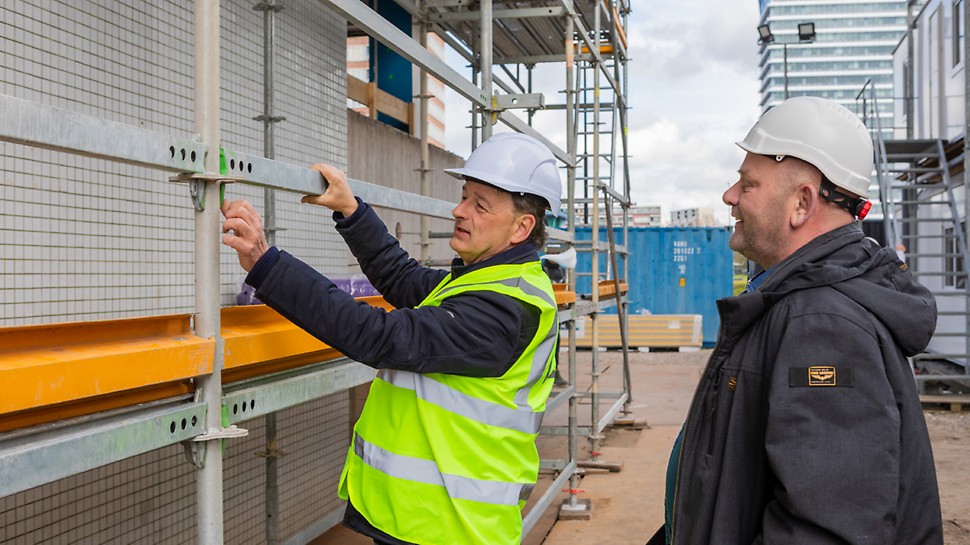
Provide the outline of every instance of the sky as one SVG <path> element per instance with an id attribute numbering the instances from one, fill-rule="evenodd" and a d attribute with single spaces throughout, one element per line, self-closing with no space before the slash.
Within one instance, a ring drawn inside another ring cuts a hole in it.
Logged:
<path id="1" fill-rule="evenodd" d="M 699 207 L 713 208 L 717 223 L 730 224 L 729 208 L 721 202 L 721 195 L 735 180 L 744 153 L 733 143 L 742 139 L 759 114 L 757 25 L 759 20 L 757 0 L 633 0 L 627 27 L 629 50 L 629 139 L 631 191 L 633 201 L 640 205 L 660 205 L 665 223 L 672 210 Z M 449 90 L 446 96 L 446 148 L 466 158 L 470 149 L 468 101 Z M 536 90 L 546 93 L 546 103 L 564 103 L 564 64 L 539 65 L 534 75 Z M 565 114 L 561 111 L 541 113 L 535 117 L 534 126 L 565 150 Z M 471 71 L 457 54 L 450 52 L 445 59 L 468 78 Z"/>

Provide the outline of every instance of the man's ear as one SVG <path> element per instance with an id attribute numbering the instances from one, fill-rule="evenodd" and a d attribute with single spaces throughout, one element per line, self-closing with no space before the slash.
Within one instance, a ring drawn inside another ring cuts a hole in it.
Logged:
<path id="1" fill-rule="evenodd" d="M 802 226 L 815 214 L 819 204 L 820 197 L 817 189 L 811 183 L 803 183 L 796 189 L 794 206 L 790 218 L 790 223 L 792 228 L 796 229 Z"/>
<path id="2" fill-rule="evenodd" d="M 527 240 L 536 224 L 536 219 L 534 215 L 530 214 L 522 214 L 516 218 L 513 233 L 510 242 L 517 244 Z"/>

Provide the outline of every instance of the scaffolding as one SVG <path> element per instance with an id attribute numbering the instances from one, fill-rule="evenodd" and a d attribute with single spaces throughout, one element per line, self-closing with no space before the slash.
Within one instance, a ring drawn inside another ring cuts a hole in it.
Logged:
<path id="1" fill-rule="evenodd" d="M 191 265 L 177 271 L 191 274 L 191 311 L 172 314 L 0 326 L 0 499 L 58 493 L 51 483 L 167 448 L 182 449 L 194 480 L 195 541 L 213 545 L 231 539 L 225 508 L 227 446 L 243 440 L 260 419 L 265 543 L 307 543 L 339 521 L 339 507 L 282 528 L 278 472 L 283 453 L 276 416 L 368 383 L 375 371 L 349 360 L 264 307 L 228 307 L 225 253 L 220 251 L 220 203 L 226 191 L 245 186 L 262 192 L 268 238 L 272 242 L 281 229 L 275 193 L 320 194 L 325 183 L 316 171 L 296 166 L 286 146 L 278 146 L 276 126 L 287 118 L 277 115 L 274 58 L 278 56 L 276 17 L 288 7 L 280 0 L 245 7 L 262 18 L 262 109 L 253 119 L 262 125 L 262 155 L 230 148 L 226 141 L 222 60 L 232 36 L 222 37 L 226 9 L 217 0 L 197 0 L 191 15 L 194 101 L 192 128 L 178 124 L 181 136 L 82 112 L 99 109 L 48 106 L 47 96 L 17 82 L 6 83 L 12 94 L 0 94 L 0 141 L 15 167 L 33 162 L 29 149 L 89 159 L 81 168 L 97 170 L 102 161 L 126 165 L 182 196 L 193 221 Z M 579 437 L 588 437 L 595 464 L 604 430 L 630 411 L 631 395 L 626 355 L 626 229 L 631 201 L 627 159 L 626 24 L 629 2 L 504 2 L 455 0 L 397 0 L 418 26 L 415 40 L 358 0 L 321 0 L 317 5 L 344 18 L 355 31 L 364 31 L 420 68 L 415 124 L 420 138 L 420 192 L 403 191 L 359 180 L 349 180 L 354 193 L 377 207 L 420 215 L 420 260 L 432 262 L 434 222 L 451 221 L 452 202 L 433 197 L 428 131 L 428 76 L 434 76 L 470 102 L 473 145 L 489 137 L 498 122 L 547 144 L 566 170 L 566 228 L 549 228 L 551 239 L 588 255 L 592 265 L 587 294 L 578 289 L 577 275 L 570 273 L 564 290 L 557 292 L 566 340 L 569 385 L 548 400 L 548 414 L 568 403 L 568 426 L 544 426 L 542 433 L 568 436 L 568 449 L 562 460 L 543 460 L 542 467 L 557 472 L 554 480 L 524 516 L 523 531 L 527 535 L 565 486 L 570 491 L 560 513 L 590 515 L 579 496 Z M 615 305 L 624 353 L 623 386 L 619 392 L 600 391 L 597 345 L 599 323 Z M 546 96 L 533 92 L 532 71 L 536 64 L 562 65 L 566 82 L 563 104 L 546 104 Z M 579 319 L 588 319 L 592 339 L 590 389 L 578 392 L 576 332 Z M 472 64 L 470 79 L 426 51 L 426 33 L 435 32 Z M 565 150 L 531 125 L 534 113 L 561 110 L 566 132 Z M 10 500 L 6 530 L 0 542 L 30 539 Z M 5 28 L 58 24 L 14 12 Z M 591 241 L 576 241 L 575 230 L 579 218 L 592 226 Z M 580 424 L 579 402 L 590 400 L 589 424 Z M 19 270 L 11 267 L 3 279 L 19 289 Z M 64 527 L 58 535 L 79 537 L 79 529 Z M 90 538 L 91 542 L 110 542 L 104 530 Z M 95 5 L 101 21 L 115 13 Z M 342 453 L 347 440 L 330 438 Z M 186 534 L 172 534 L 167 539 L 183 542 Z M 387 307 L 379 296 L 365 301 Z M 19 234 L 31 230 L 17 226 L 7 230 Z M 165 542 L 157 532 L 148 541 Z M 15 177 L 3 190 L 18 187 Z M 525 109 L 527 121 L 513 112 Z M 506 77 L 492 75 L 496 66 Z"/>

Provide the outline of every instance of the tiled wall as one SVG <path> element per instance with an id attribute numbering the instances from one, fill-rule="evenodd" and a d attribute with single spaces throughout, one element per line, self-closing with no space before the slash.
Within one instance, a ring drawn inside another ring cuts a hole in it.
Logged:
<path id="1" fill-rule="evenodd" d="M 0 327 L 189 312 L 194 311 L 194 213 L 186 186 L 169 182 L 167 172 L 2 142 L 0 146 Z M 194 132 L 193 3 L 181 1 L 99 0 L 79 2 L 52 0 L 19 0 L 0 3 L 0 93 L 182 138 L 191 138 Z M 181 447 L 169 447 L 0 499 L 0 543 L 30 544 L 43 543 L 190 543 L 195 541 L 195 468 L 184 459 Z M 287 118 L 276 126 L 276 159 L 298 165 L 324 161 L 346 168 L 345 53 L 346 22 L 317 2 L 287 2 L 276 21 L 276 114 Z M 289 453 L 280 462 L 283 539 L 339 508 L 335 490 L 349 435 L 346 392 L 280 413 L 280 446 Z M 223 146 L 256 155 L 263 152 L 263 123 L 252 119 L 263 112 L 262 12 L 253 9 L 258 1 L 226 0 L 221 1 L 221 85 Z M 252 434 L 227 443 L 225 470 L 226 544 L 264 542 L 263 488 L 262 419 L 244 424 Z M 324 209 L 299 204 L 299 195 L 278 193 L 279 243 L 324 272 L 345 272 L 348 256 Z M 231 304 L 244 276 L 231 249 L 221 249 L 221 290 L 223 305 Z M 227 198 L 249 198 L 262 210 L 262 189 L 235 184 L 228 188 Z"/>
<path id="2" fill-rule="evenodd" d="M 196 504 L 195 467 L 188 462 L 180 444 L 154 451 L 0 499 L 0 543 L 7 545 L 61 544 L 80 545 L 182 544 L 196 542 Z M 347 444 L 334 440 L 335 430 L 346 431 L 349 418 L 347 396 L 345 392 L 277 413 L 278 446 L 287 454 L 278 460 L 280 506 L 280 533 L 283 540 L 337 509 L 339 505 L 335 501 L 339 467 L 334 465 L 335 460 L 343 461 Z M 238 424 L 249 431 L 248 437 L 226 440 L 224 467 L 224 543 L 229 544 L 265 544 L 264 488 L 265 484 L 264 459 L 256 454 L 266 451 L 263 418 Z"/>
<path id="3" fill-rule="evenodd" d="M 189 312 L 193 310 L 193 211 L 185 185 L 171 183 L 166 172 L 5 143 L 0 147 L 0 326 L 4 326 Z M 62 2 L 38 0 L 4 3 L 0 20 L 0 93 L 183 138 L 194 135 L 192 2 Z M 292 3 L 276 15 L 275 115 L 286 117 L 276 127 L 276 159 L 302 166 L 322 161 L 346 168 L 345 57 L 345 22 L 319 3 Z M 263 154 L 263 124 L 253 118 L 263 113 L 263 13 L 252 9 L 256 2 L 234 0 L 222 2 L 222 138 L 226 148 L 257 154 Z M 342 272 L 346 266 L 342 242 L 334 233 L 328 212 L 300 204 L 298 194 L 278 193 L 279 243 L 326 272 Z M 230 304 L 244 276 L 229 248 L 221 250 L 223 303 Z M 231 184 L 226 197 L 251 199 L 262 212 L 263 189 Z"/>

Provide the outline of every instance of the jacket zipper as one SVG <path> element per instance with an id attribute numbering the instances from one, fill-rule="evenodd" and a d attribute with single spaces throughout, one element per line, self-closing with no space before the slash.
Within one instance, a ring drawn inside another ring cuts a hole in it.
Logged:
<path id="1" fill-rule="evenodd" d="M 717 406 L 717 400 L 719 389 L 719 385 L 724 372 L 723 367 L 720 367 L 714 379 L 713 388 L 710 401 L 711 405 L 708 416 L 710 427 L 709 440 L 707 452 L 709 456 L 713 454 L 713 448 L 716 429 L 714 425 L 714 418 Z"/>
<path id="2" fill-rule="evenodd" d="M 672 500 L 673 504 L 671 511 L 670 530 L 670 544 L 677 544 L 676 540 L 677 498 L 681 476 L 682 467 L 680 462 L 687 442 L 687 427 L 688 423 L 686 420 L 682 432 L 681 451 L 677 461 L 678 465 L 675 480 L 674 491 Z M 723 348 L 723 340 L 725 329 L 725 323 L 722 319 L 719 329 L 716 343 L 709 361 L 713 363 L 720 356 L 720 352 Z M 687 415 L 693 414 L 694 403 L 697 401 L 696 396 L 692 401 Z M 719 376 L 723 371 L 723 361 L 719 369 Z M 718 375 L 717 382 L 721 379 Z M 712 450 L 711 446 L 708 450 Z"/>

